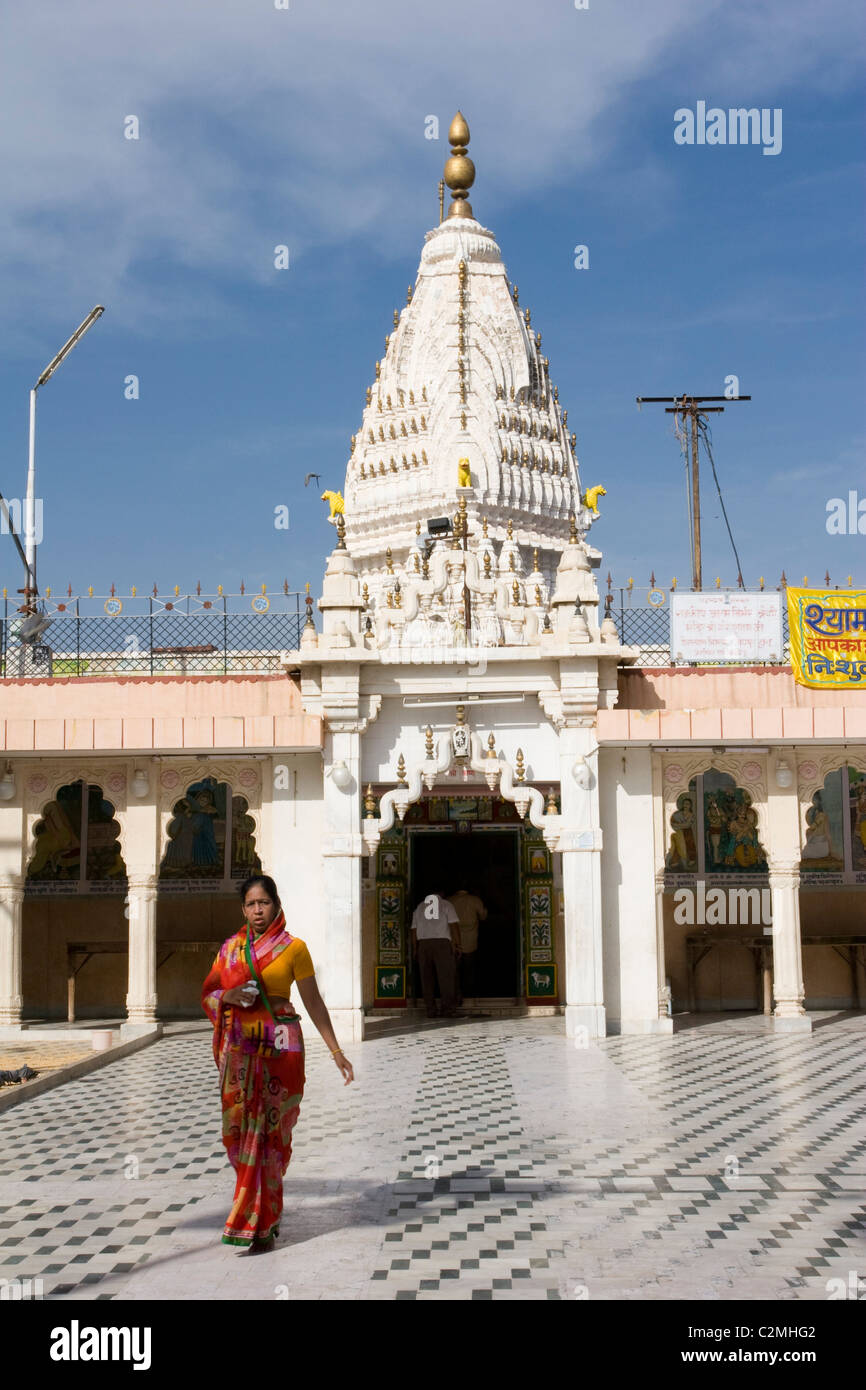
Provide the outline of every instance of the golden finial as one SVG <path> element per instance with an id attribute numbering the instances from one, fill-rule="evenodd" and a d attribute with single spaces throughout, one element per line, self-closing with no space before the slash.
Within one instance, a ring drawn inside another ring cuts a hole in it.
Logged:
<path id="1" fill-rule="evenodd" d="M 473 217 L 473 210 L 465 197 L 475 181 L 475 167 L 467 152 L 467 147 L 470 140 L 470 130 L 462 114 L 458 110 L 449 128 L 448 139 L 451 146 L 451 155 L 444 167 L 444 183 L 451 189 L 452 201 L 447 217 Z"/>
<path id="2" fill-rule="evenodd" d="M 671 583 L 671 588 L 674 592 L 677 587 L 677 580 L 676 576 L 674 576 Z"/>
<path id="3" fill-rule="evenodd" d="M 465 496 L 461 496 L 459 500 L 459 511 L 461 515 L 461 525 L 465 528 L 467 521 L 466 512 L 467 514 L 467 504 Z"/>
<path id="4" fill-rule="evenodd" d="M 491 577 L 491 558 L 489 550 L 485 550 L 484 553 L 483 558 L 484 578 L 489 580 Z"/>
<path id="5" fill-rule="evenodd" d="M 415 532 L 416 536 L 420 536 L 421 532 L 421 525 L 420 520 L 416 520 L 416 528 Z"/>
<path id="6" fill-rule="evenodd" d="M 578 539 L 576 525 L 576 519 L 574 513 L 571 513 L 569 519 L 570 528 L 569 539 L 569 544 L 577 544 Z"/>
<path id="7" fill-rule="evenodd" d="M 488 535 L 488 519 L 486 515 L 482 519 L 482 532 L 483 538 L 487 539 Z"/>
<path id="8" fill-rule="evenodd" d="M 762 575 L 759 579 L 759 587 L 761 591 L 763 591 L 765 582 Z"/>
<path id="9" fill-rule="evenodd" d="M 519 783 L 523 783 L 525 776 L 524 755 L 522 749 L 518 748 L 516 755 L 515 780 Z"/>
<path id="10" fill-rule="evenodd" d="M 529 307 L 524 308 L 524 322 L 528 328 L 531 324 L 531 313 Z"/>
<path id="11" fill-rule="evenodd" d="M 386 399 L 386 404 L 388 411 L 392 410 L 392 399 L 390 394 L 387 394 Z"/>
<path id="12" fill-rule="evenodd" d="M 217 587 L 217 593 L 220 598 L 223 594 L 223 587 L 220 583 Z"/>
<path id="13" fill-rule="evenodd" d="M 425 759 L 432 760 L 434 756 L 433 733 L 431 725 L 427 724 L 425 732 Z"/>
<path id="14" fill-rule="evenodd" d="M 406 299 L 407 306 L 411 305 L 413 293 L 413 287 L 410 285 L 407 289 L 407 301 Z"/>
<path id="15" fill-rule="evenodd" d="M 345 537 L 345 522 L 343 512 L 337 514 L 336 526 L 338 537 L 338 541 L 336 549 L 341 550 L 346 550 Z"/>
<path id="16" fill-rule="evenodd" d="M 386 335 L 384 342 L 385 342 L 385 349 L 386 355 L 388 350 L 390 342 L 390 335 Z"/>
<path id="17" fill-rule="evenodd" d="M 512 287 L 512 296 L 514 304 L 519 307 L 519 293 L 518 288 L 515 283 Z"/>
<path id="18" fill-rule="evenodd" d="M 399 324 L 399 312 L 396 308 L 393 313 L 393 324 L 395 331 Z"/>
<path id="19" fill-rule="evenodd" d="M 538 607 L 542 606 L 542 596 L 540 586 L 535 586 L 535 602 Z"/>
<path id="20" fill-rule="evenodd" d="M 491 732 L 488 736 L 487 742 L 488 748 L 486 757 L 492 759 L 497 759 L 495 735 Z"/>
<path id="21" fill-rule="evenodd" d="M 509 569 L 512 573 L 516 571 L 515 560 L 515 556 L 513 550 L 509 554 Z"/>
<path id="22" fill-rule="evenodd" d="M 388 574 L 394 574 L 392 551 L 389 546 L 386 551 L 386 568 Z"/>
<path id="23" fill-rule="evenodd" d="M 463 726 L 465 723 L 465 706 L 461 703 L 456 706 L 456 721 L 458 726 Z"/>
<path id="24" fill-rule="evenodd" d="M 372 401 L 372 388 L 368 386 L 366 389 L 366 405 L 369 407 Z"/>
<path id="25" fill-rule="evenodd" d="M 414 573 L 420 573 L 420 559 L 417 550 L 414 555 Z"/>
<path id="26" fill-rule="evenodd" d="M 514 579 L 512 586 L 512 590 L 513 602 L 515 606 L 519 606 L 520 602 L 519 585 L 517 579 Z"/>
<path id="27" fill-rule="evenodd" d="M 461 259 L 458 266 L 458 277 L 460 281 L 465 281 L 467 273 L 465 260 Z"/>
<path id="28" fill-rule="evenodd" d="M 542 340 L 542 335 L 540 331 L 537 331 L 535 335 L 535 341 L 536 349 L 540 349 Z"/>
<path id="29" fill-rule="evenodd" d="M 537 547 L 533 549 L 533 571 L 538 573 L 538 549 Z"/>
<path id="30" fill-rule="evenodd" d="M 426 553 L 422 558 L 422 578 L 426 580 L 429 578 L 429 562 Z"/>
<path id="31" fill-rule="evenodd" d="M 371 785 L 369 783 L 366 791 L 364 800 L 365 818 L 371 818 L 375 817 L 376 804 Z"/>
<path id="32" fill-rule="evenodd" d="M 445 184 L 444 179 L 440 179 L 438 187 L 439 199 L 439 223 L 441 224 L 444 218 L 444 196 Z"/>
<path id="33" fill-rule="evenodd" d="M 510 541 L 513 537 L 513 522 L 512 518 L 509 518 L 507 524 L 507 537 Z"/>
<path id="34" fill-rule="evenodd" d="M 466 429 L 466 414 L 465 410 L 461 412 L 461 429 L 465 431 Z"/>
<path id="35" fill-rule="evenodd" d="M 558 815 L 558 810 L 557 803 L 554 790 L 551 786 L 549 790 L 545 811 L 547 815 Z"/>
<path id="36" fill-rule="evenodd" d="M 393 593 L 389 590 L 387 593 L 386 599 L 387 607 L 390 608 L 394 607 L 393 597 Z"/>
<path id="37" fill-rule="evenodd" d="M 400 609 L 402 606 L 402 591 L 398 582 L 395 588 L 394 599 L 394 604 L 395 608 Z"/>
<path id="38" fill-rule="evenodd" d="M 367 606 L 369 602 L 369 592 L 368 585 L 365 581 L 362 587 L 362 599 L 365 606 Z"/>
<path id="39" fill-rule="evenodd" d="M 93 596 L 93 587 L 92 585 L 88 587 L 88 596 L 91 597 Z"/>
<path id="40" fill-rule="evenodd" d="M 375 364 L 375 372 L 376 380 L 379 381 L 380 380 L 381 366 L 381 362 L 377 360 Z"/>
<path id="41" fill-rule="evenodd" d="M 131 589 L 131 595 L 132 597 L 136 597 L 137 593 L 137 586 L 133 585 Z"/>
<path id="42" fill-rule="evenodd" d="M 572 432 L 570 438 L 571 446 L 573 452 L 576 447 L 576 433 Z"/>

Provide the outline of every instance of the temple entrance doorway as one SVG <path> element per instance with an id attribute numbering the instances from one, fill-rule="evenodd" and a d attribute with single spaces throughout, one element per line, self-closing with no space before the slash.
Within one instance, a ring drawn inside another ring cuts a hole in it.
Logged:
<path id="1" fill-rule="evenodd" d="M 410 910 L 432 892 L 449 897 L 460 889 L 480 899 L 487 911 L 487 918 L 479 922 L 474 991 L 470 980 L 465 992 L 466 997 L 516 1003 L 523 993 L 522 930 L 520 898 L 520 831 L 516 829 L 486 829 L 471 824 L 438 829 L 414 830 L 409 832 L 409 898 Z M 416 961 L 411 960 L 409 976 L 416 999 L 421 995 Z"/>

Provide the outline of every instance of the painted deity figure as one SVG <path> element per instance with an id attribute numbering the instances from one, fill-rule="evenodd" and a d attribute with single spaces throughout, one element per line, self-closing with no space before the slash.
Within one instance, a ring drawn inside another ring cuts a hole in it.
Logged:
<path id="1" fill-rule="evenodd" d="M 806 841 L 801 855 L 804 860 L 813 859 L 817 860 L 833 857 L 829 818 L 824 808 L 821 792 L 816 792 L 813 801 L 813 806 L 807 816 Z"/>
<path id="2" fill-rule="evenodd" d="M 724 825 L 724 817 L 715 795 L 710 795 L 707 801 L 705 814 L 707 829 L 707 835 L 710 851 L 710 862 L 713 867 L 721 863 L 721 842 Z"/>
<path id="3" fill-rule="evenodd" d="M 693 799 L 687 796 L 681 796 L 677 801 L 677 808 L 672 815 L 670 823 L 672 832 L 670 850 L 668 856 L 668 867 L 692 870 L 697 867 L 694 808 Z"/>

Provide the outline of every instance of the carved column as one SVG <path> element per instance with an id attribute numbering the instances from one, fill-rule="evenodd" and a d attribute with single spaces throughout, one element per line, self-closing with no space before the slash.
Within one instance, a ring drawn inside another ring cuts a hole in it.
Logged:
<path id="1" fill-rule="evenodd" d="M 346 1045 L 363 1037 L 361 937 L 361 861 L 363 849 L 361 832 L 360 773 L 360 726 L 346 721 L 329 722 L 325 739 L 324 828 L 322 851 L 324 863 L 326 939 L 320 984 L 339 1043 Z M 343 762 L 351 774 L 351 785 L 340 787 L 327 770 Z"/>
<path id="2" fill-rule="evenodd" d="M 157 948 L 157 878 L 155 874 L 137 874 L 130 870 L 128 878 L 129 887 L 127 908 L 129 929 L 127 1020 L 123 1027 L 124 1034 L 151 1030 L 156 1024 L 157 993 L 156 972 Z"/>
<path id="3" fill-rule="evenodd" d="M 768 769 L 767 824 L 767 849 L 773 920 L 772 930 L 775 1009 L 774 1014 L 774 1031 L 811 1031 L 811 1022 L 805 1013 L 799 904 L 800 814 L 796 782 L 790 787 L 779 787 L 775 778 L 775 765 L 785 750 L 778 750 Z"/>
<path id="4" fill-rule="evenodd" d="M 22 987 L 22 929 L 24 890 L 22 876 L 5 875 L 0 881 L 0 1027 L 19 1027 L 21 1022 L 23 1004 Z"/>
<path id="5" fill-rule="evenodd" d="M 774 1030 L 779 1031 L 811 1031 L 811 1023 L 806 1014 L 804 1003 L 805 994 L 803 977 L 799 901 L 799 855 L 797 859 L 770 861 L 769 881 L 771 893 L 773 924 L 772 930 L 774 978 L 773 991 L 776 1001 L 774 1016 Z"/>
<path id="6" fill-rule="evenodd" d="M 567 725 L 560 730 L 560 770 L 562 829 L 560 844 L 564 900 L 566 1033 L 571 1037 L 586 1029 L 589 1038 L 606 1036 L 602 951 L 601 871 L 600 858 L 602 840 L 599 822 L 597 778 L 593 775 L 589 786 L 579 786 L 573 775 L 574 763 L 589 753 L 594 744 L 592 728 Z"/>

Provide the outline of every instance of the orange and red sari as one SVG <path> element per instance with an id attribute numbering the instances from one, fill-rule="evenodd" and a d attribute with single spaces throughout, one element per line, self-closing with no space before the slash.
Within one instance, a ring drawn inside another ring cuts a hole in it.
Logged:
<path id="1" fill-rule="evenodd" d="M 203 987 L 202 1004 L 214 1027 L 213 1048 L 221 1090 L 223 1143 L 237 1176 L 233 1204 L 221 1239 L 228 1244 L 249 1246 L 257 1236 L 262 1241 L 278 1231 L 283 1202 L 283 1178 L 291 1157 L 292 1130 L 297 1120 L 305 1083 L 304 1046 L 299 1020 L 291 1006 L 273 1012 L 263 988 L 263 973 L 284 977 L 289 961 L 298 957 L 292 946 L 301 947 L 307 961 L 306 948 L 287 932 L 283 911 L 258 938 L 246 926 L 224 942 Z M 253 978 L 261 989 L 256 1005 L 250 1009 L 222 1003 L 224 991 L 245 984 Z M 279 959 L 281 970 L 272 969 Z"/>

